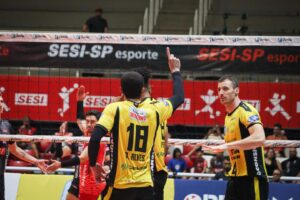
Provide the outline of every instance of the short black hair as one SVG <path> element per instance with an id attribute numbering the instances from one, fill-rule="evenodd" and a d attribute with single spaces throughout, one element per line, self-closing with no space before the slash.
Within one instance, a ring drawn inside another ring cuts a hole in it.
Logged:
<path id="1" fill-rule="evenodd" d="M 278 123 L 274 124 L 274 127 L 278 127 L 281 131 L 282 128 L 282 125 Z"/>
<path id="2" fill-rule="evenodd" d="M 85 116 L 95 116 L 98 121 L 101 115 L 101 112 L 100 112 L 96 110 L 90 110 L 86 112 Z"/>
<path id="3" fill-rule="evenodd" d="M 225 75 L 221 77 L 220 77 L 218 81 L 219 83 L 224 81 L 227 80 L 231 81 L 233 86 L 233 88 L 235 88 L 239 87 L 239 85 L 238 81 L 234 76 L 230 75 Z"/>
<path id="4" fill-rule="evenodd" d="M 126 98 L 136 99 L 141 97 L 142 89 L 144 86 L 144 79 L 142 75 L 137 72 L 131 71 L 133 72 L 128 72 L 123 75 L 121 79 L 121 85 L 122 91 Z"/>
<path id="5" fill-rule="evenodd" d="M 95 8 L 95 13 L 99 12 L 99 13 L 103 14 L 103 9 L 101 8 L 97 8 L 96 10 Z"/>
<path id="6" fill-rule="evenodd" d="M 178 151 L 181 155 L 181 150 L 179 148 L 175 148 L 173 152 L 173 159 Z"/>
<path id="7" fill-rule="evenodd" d="M 134 68 L 133 71 L 137 72 L 143 76 L 144 80 L 144 87 L 149 88 L 149 80 L 151 77 L 151 70 L 146 67 L 141 67 L 137 68 Z"/>

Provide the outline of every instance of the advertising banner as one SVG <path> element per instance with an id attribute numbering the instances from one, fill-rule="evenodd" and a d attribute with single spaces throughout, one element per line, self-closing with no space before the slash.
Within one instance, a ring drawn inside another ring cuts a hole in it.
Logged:
<path id="1" fill-rule="evenodd" d="M 121 94 L 119 79 L 97 78 L 53 77 L 8 76 L 1 75 L 0 78 L 0 89 L 5 101 L 4 112 L 4 118 L 11 120 L 20 120 L 25 116 L 29 116 L 34 120 L 57 121 L 76 121 L 76 95 L 77 89 L 80 85 L 84 85 L 89 93 L 83 104 L 86 110 L 94 109 L 102 111 L 112 100 L 112 98 Z M 280 122 L 285 128 L 300 128 L 300 84 L 296 83 L 266 83 L 242 82 L 240 85 L 240 98 L 244 101 L 251 103 L 260 113 L 264 127 L 272 127 L 276 122 Z M 170 124 L 177 124 L 197 126 L 211 126 L 216 124 L 223 125 L 224 119 L 226 113 L 224 107 L 220 104 L 217 93 L 217 81 L 184 81 L 185 97 L 185 101 L 168 122 Z M 172 93 L 172 80 L 151 80 L 152 96 L 160 100 L 171 97 Z"/>
<path id="2" fill-rule="evenodd" d="M 229 73 L 239 73 L 300 74 L 300 68 L 298 67 L 300 62 L 300 37 L 269 37 L 221 36 L 206 36 L 138 35 L 106 34 L 68 34 L 46 33 L 24 33 L 20 32 L 12 33 L 1 32 L 0 35 L 0 66 L 44 67 L 67 68 L 98 68 L 127 70 L 133 67 L 145 66 L 157 71 L 167 71 L 166 47 L 169 46 L 174 54 L 181 59 L 183 71 L 189 71 L 196 72 L 207 71 Z"/>

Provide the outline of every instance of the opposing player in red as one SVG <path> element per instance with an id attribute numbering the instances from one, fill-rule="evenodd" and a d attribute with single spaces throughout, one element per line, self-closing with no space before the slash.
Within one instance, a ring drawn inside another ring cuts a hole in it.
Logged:
<path id="1" fill-rule="evenodd" d="M 55 160 L 53 162 L 47 169 L 50 173 L 61 167 L 66 167 L 80 165 L 79 182 L 79 200 L 96 200 L 99 196 L 102 191 L 105 187 L 105 182 L 97 183 L 96 182 L 89 165 L 87 144 L 85 144 L 83 148 L 84 149 L 80 155 L 75 157 L 71 159 L 60 162 Z M 85 115 L 85 119 L 83 120 L 84 113 L 83 106 L 83 101 L 88 93 L 85 92 L 85 87 L 80 85 L 77 95 L 77 123 L 80 129 L 84 134 L 86 136 L 90 136 L 100 116 L 99 112 L 94 110 L 88 111 Z M 98 164 L 103 165 L 104 162 L 106 145 L 107 144 L 101 143 L 101 147 L 98 153 L 97 162 Z"/>

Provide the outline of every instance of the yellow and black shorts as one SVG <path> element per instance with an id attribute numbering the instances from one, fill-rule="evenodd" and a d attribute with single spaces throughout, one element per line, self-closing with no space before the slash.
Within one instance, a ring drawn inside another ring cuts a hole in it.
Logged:
<path id="1" fill-rule="evenodd" d="M 137 188 L 139 187 L 132 188 L 120 189 L 114 188 L 111 186 L 106 186 L 106 187 L 102 193 L 101 195 L 102 199 L 103 200 L 118 200 L 122 199 L 131 200 L 154 200 L 154 196 L 153 187 L 143 187 Z"/>
<path id="2" fill-rule="evenodd" d="M 262 177 L 256 177 L 244 176 L 242 177 L 230 177 L 228 181 L 227 186 L 225 197 L 225 200 L 268 200 L 269 186 L 267 179 Z"/>

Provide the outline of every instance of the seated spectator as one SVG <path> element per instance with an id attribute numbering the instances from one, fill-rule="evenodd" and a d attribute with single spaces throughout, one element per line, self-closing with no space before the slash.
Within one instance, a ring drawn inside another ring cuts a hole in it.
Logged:
<path id="1" fill-rule="evenodd" d="M 200 146 L 200 148 L 196 145 L 187 155 L 191 160 L 193 163 L 193 167 L 191 168 L 191 172 L 194 173 L 205 173 L 207 168 L 207 162 L 203 156 L 203 152 L 201 148 Z M 195 151 L 195 156 L 194 154 Z"/>
<path id="2" fill-rule="evenodd" d="M 224 167 L 223 169 L 223 163 L 224 157 L 223 152 L 219 152 L 221 153 L 218 153 L 212 158 L 210 162 L 211 170 L 212 173 L 217 173 L 221 171 L 223 171 Z"/>
<path id="3" fill-rule="evenodd" d="M 282 171 L 281 163 L 276 159 L 276 155 L 274 149 L 270 148 L 270 150 L 269 148 L 266 154 L 265 161 L 265 162 L 268 175 L 271 175 L 274 171 L 275 169 L 279 169 L 277 170 Z"/>
<path id="4" fill-rule="evenodd" d="M 229 157 L 224 157 L 223 162 L 223 168 L 220 172 L 216 173 L 215 178 L 214 176 L 213 180 L 228 180 L 229 176 L 228 178 L 228 172 L 230 171 L 231 167 Z"/>
<path id="5" fill-rule="evenodd" d="M 108 31 L 108 25 L 107 20 L 102 17 L 103 12 L 102 8 L 99 8 L 95 10 L 95 16 L 91 17 L 87 20 L 83 26 L 83 31 L 85 32 L 102 33 L 107 33 Z"/>
<path id="6" fill-rule="evenodd" d="M 25 116 L 22 120 L 23 123 L 22 124 L 19 128 L 18 130 L 18 134 L 23 135 L 35 135 L 37 131 L 37 128 L 32 125 L 32 121 L 29 116 Z M 17 142 L 17 146 L 24 150 L 33 150 L 36 158 L 40 157 L 39 156 L 37 145 L 33 142 Z"/>
<path id="7" fill-rule="evenodd" d="M 278 123 L 276 123 L 273 128 L 273 134 L 266 137 L 268 138 L 265 139 L 270 140 L 287 140 L 287 137 L 286 136 L 282 134 L 282 126 Z M 278 157 L 284 157 L 284 148 L 282 147 L 278 147 L 274 148 L 277 158 Z"/>
<path id="8" fill-rule="evenodd" d="M 186 169 L 186 164 L 185 160 L 181 157 L 181 153 L 180 149 L 176 148 L 175 147 L 173 154 L 173 158 L 169 160 L 168 165 L 168 167 L 169 171 L 174 172 L 184 172 Z"/>
<path id="9" fill-rule="evenodd" d="M 282 162 L 283 175 L 286 176 L 297 176 L 299 174 L 300 170 L 300 158 L 298 157 L 297 156 L 297 152 L 296 148 L 290 148 L 289 151 L 289 158 L 286 160 Z"/>
<path id="10" fill-rule="evenodd" d="M 278 183 L 283 183 L 285 182 L 281 181 L 281 175 L 282 175 L 280 170 L 279 169 L 275 169 L 272 174 L 273 178 L 272 176 L 271 182 Z"/>
<path id="11" fill-rule="evenodd" d="M 213 140 L 223 140 L 224 138 L 221 132 L 219 127 L 215 127 L 211 129 L 210 128 L 207 134 L 204 138 L 204 139 Z"/>

